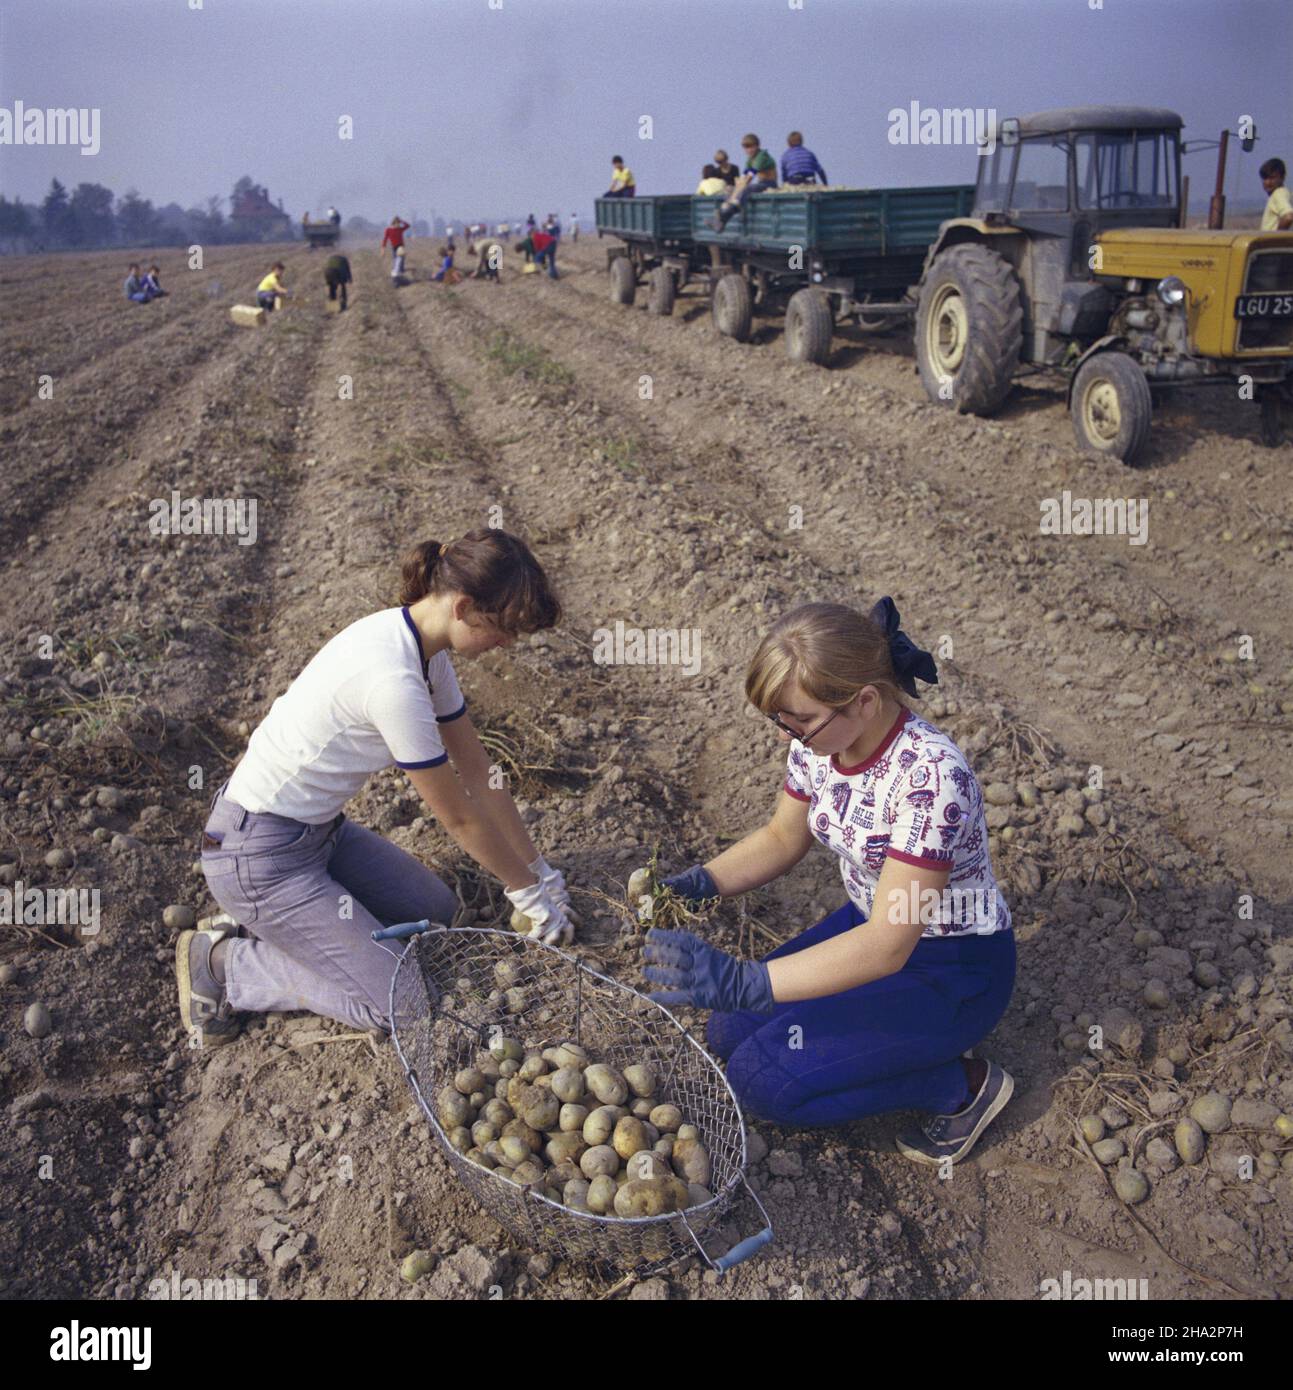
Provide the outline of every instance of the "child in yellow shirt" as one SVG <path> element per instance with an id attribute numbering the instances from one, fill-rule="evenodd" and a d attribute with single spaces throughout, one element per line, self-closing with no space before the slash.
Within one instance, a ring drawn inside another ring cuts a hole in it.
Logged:
<path id="1" fill-rule="evenodd" d="M 275 262 L 270 271 L 258 285 L 257 296 L 257 304 L 268 312 L 272 312 L 277 306 L 277 299 L 288 296 L 289 292 L 282 283 L 281 277 L 285 271 L 283 262 Z"/>
<path id="2" fill-rule="evenodd" d="M 1268 160 L 1262 164 L 1259 171 L 1264 191 L 1269 195 L 1261 222 L 1261 231 L 1293 230 L 1293 199 L 1284 184 L 1286 169 L 1284 162 L 1277 157 Z"/>

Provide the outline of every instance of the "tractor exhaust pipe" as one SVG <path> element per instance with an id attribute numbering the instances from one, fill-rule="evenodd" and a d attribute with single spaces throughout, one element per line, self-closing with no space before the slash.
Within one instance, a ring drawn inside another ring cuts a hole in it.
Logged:
<path id="1" fill-rule="evenodd" d="M 1221 132 L 1218 154 L 1218 160 L 1215 190 L 1210 200 L 1207 227 L 1212 230 L 1223 229 L 1225 212 L 1224 179 L 1229 137 L 1230 133 L 1228 129 Z"/>

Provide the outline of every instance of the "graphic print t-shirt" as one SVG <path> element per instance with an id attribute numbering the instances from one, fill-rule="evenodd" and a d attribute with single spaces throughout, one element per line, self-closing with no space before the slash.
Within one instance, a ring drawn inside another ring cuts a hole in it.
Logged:
<path id="1" fill-rule="evenodd" d="M 817 755 L 792 739 L 784 790 L 807 805 L 809 827 L 813 836 L 839 856 L 847 894 L 869 920 L 872 914 L 875 888 L 887 857 L 915 866 L 949 869 L 951 876 L 938 904 L 921 904 L 926 937 L 991 933 L 1011 927 L 1009 909 L 991 871 L 982 792 L 963 754 L 945 733 L 905 709 L 878 749 L 858 767 L 841 767 L 833 757 Z"/>

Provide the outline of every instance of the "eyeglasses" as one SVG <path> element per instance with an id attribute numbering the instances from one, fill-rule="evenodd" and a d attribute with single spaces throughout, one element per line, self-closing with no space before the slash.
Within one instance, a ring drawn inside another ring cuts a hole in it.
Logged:
<path id="1" fill-rule="evenodd" d="M 790 727 L 775 712 L 765 715 L 778 729 L 799 740 L 802 744 L 807 745 L 841 713 L 842 709 L 837 709 L 817 726 L 809 732 L 801 732 Z"/>

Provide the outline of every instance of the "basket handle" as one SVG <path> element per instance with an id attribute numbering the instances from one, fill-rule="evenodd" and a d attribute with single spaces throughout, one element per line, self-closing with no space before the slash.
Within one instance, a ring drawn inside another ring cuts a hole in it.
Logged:
<path id="1" fill-rule="evenodd" d="M 702 1257 L 720 1277 L 740 1263 L 753 1256 L 772 1240 L 773 1234 L 771 1222 L 766 1210 L 743 1173 L 739 1175 L 748 1196 L 753 1201 L 764 1221 L 763 1228 L 740 1242 L 725 1254 L 716 1258 L 710 1256 L 687 1220 L 684 1212 L 682 1217 L 683 1223 Z"/>
<path id="2" fill-rule="evenodd" d="M 391 939 L 399 939 L 419 934 L 430 929 L 431 923 L 429 919 L 398 924 L 371 932 L 371 939 L 376 942 Z"/>

